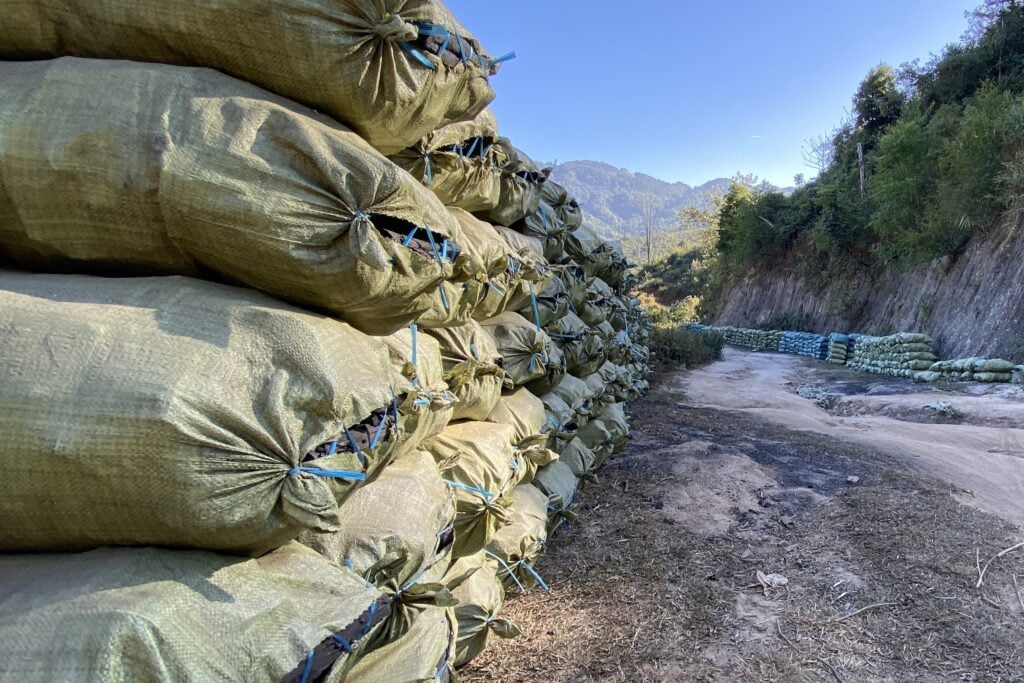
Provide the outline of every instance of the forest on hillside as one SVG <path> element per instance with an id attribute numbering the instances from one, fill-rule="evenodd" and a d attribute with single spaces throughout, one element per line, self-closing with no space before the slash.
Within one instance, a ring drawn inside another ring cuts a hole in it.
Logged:
<path id="1" fill-rule="evenodd" d="M 809 143 L 805 153 L 821 172 L 787 196 L 770 188 L 733 183 L 713 214 L 703 216 L 703 229 L 645 272 L 647 293 L 661 303 L 674 305 L 673 319 L 690 319 L 713 313 L 723 284 L 756 269 L 796 269 L 804 278 L 821 285 L 859 273 L 912 267 L 942 256 L 957 257 L 974 238 L 999 230 L 1012 231 L 1024 204 L 1024 5 L 1018 0 L 988 0 L 970 15 L 967 34 L 925 62 L 917 61 L 896 67 L 882 64 L 870 70 L 853 96 L 850 117 L 829 134 Z"/>

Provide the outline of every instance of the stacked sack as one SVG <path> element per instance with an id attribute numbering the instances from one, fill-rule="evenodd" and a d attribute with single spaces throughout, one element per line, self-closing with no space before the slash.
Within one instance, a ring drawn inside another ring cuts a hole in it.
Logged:
<path id="1" fill-rule="evenodd" d="M 782 353 L 805 356 L 822 360 L 827 359 L 830 343 L 830 338 L 811 333 L 782 331 L 778 350 Z"/>
<path id="2" fill-rule="evenodd" d="M 932 353 L 932 339 L 926 335 L 915 333 L 901 333 L 896 335 L 881 337 L 858 336 L 846 366 L 852 369 L 895 377 L 913 378 L 916 372 L 928 370 L 938 358 Z"/>
<path id="3" fill-rule="evenodd" d="M 728 326 L 712 326 L 707 329 L 720 333 L 725 337 L 726 343 L 730 345 L 762 352 L 778 352 L 782 343 L 784 333 L 780 331 L 739 328 Z"/>
<path id="4" fill-rule="evenodd" d="M 851 339 L 850 336 L 839 333 L 832 333 L 828 339 L 828 349 L 826 358 L 829 363 L 835 365 L 846 365 L 849 356 Z"/>
<path id="5" fill-rule="evenodd" d="M 0 679 L 339 681 L 450 680 L 456 667 L 482 652 L 490 634 L 512 638 L 519 629 L 499 616 L 505 592 L 544 583 L 534 566 L 551 532 L 574 516 L 581 485 L 629 436 L 625 404 L 646 390 L 648 332 L 620 251 L 586 230 L 577 203 L 499 132 L 487 106 L 494 96 L 489 80 L 505 57 L 493 59 L 439 0 L 190 1 L 143 13 L 134 0 L 68 1 L 57 7 L 31 0 L 7 8 L 0 47 L 0 175 L 0 331 L 0 435 Z M 58 632 L 62 656 L 53 658 L 51 640 Z"/>
<path id="6" fill-rule="evenodd" d="M 1000 359 L 973 358 L 939 361 L 932 364 L 927 370 L 919 372 L 914 375 L 915 380 L 921 382 L 934 382 L 940 380 L 991 383 L 1008 383 L 1014 380 L 1014 373 L 1018 371 L 1018 367 L 1014 363 Z"/>

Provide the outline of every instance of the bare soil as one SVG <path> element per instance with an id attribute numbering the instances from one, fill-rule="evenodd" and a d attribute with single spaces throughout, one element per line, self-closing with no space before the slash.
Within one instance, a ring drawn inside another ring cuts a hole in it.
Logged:
<path id="1" fill-rule="evenodd" d="M 461 673 L 466 681 L 841 681 L 1024 681 L 1024 547 L 992 560 L 978 588 L 980 570 L 1000 552 L 1022 542 L 1024 435 L 1024 398 L 1005 387 L 921 387 L 908 382 L 877 379 L 801 359 L 729 351 L 726 360 L 698 371 L 669 373 L 658 380 L 651 394 L 633 406 L 634 440 L 585 491 L 578 524 L 556 535 L 539 567 L 551 590 L 510 598 L 503 613 L 524 627 L 523 637 L 495 642 Z M 784 575 L 786 586 L 764 588 L 756 573 Z M 944 401 L 957 408 L 952 416 L 923 406 Z M 920 446 L 931 438 L 936 456 Z M 947 462 L 959 451 L 963 462 Z"/>

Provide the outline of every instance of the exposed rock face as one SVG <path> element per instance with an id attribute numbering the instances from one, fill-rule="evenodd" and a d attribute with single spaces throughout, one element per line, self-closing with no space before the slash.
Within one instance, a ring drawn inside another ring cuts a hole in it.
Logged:
<path id="1" fill-rule="evenodd" d="M 923 268 L 831 283 L 823 291 L 791 272 L 753 272 L 725 292 L 726 303 L 717 323 L 731 325 L 755 325 L 777 315 L 805 313 L 818 332 L 840 331 L 882 335 L 901 331 L 926 333 L 934 337 L 936 353 L 943 358 L 974 356 L 998 357 L 1024 363 L 1024 226 L 1019 226 L 1009 238 L 1004 234 L 974 241 L 958 259 L 940 258 Z"/>

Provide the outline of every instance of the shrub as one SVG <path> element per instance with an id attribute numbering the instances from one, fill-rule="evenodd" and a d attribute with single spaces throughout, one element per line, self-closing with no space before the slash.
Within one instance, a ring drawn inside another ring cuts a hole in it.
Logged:
<path id="1" fill-rule="evenodd" d="M 691 330 L 684 326 L 655 328 L 652 332 L 650 345 L 656 361 L 663 366 L 676 367 L 695 367 L 721 359 L 725 340 L 724 336 L 716 332 Z"/>

